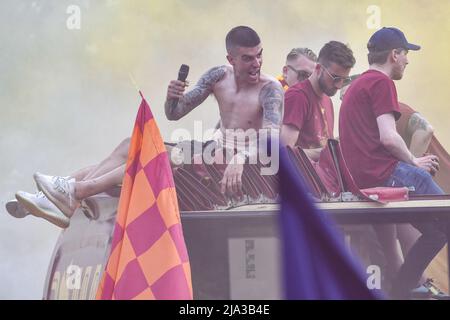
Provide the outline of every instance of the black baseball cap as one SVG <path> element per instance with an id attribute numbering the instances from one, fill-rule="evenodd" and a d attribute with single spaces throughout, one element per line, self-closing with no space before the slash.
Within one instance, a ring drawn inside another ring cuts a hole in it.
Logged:
<path id="1" fill-rule="evenodd" d="M 396 28 L 392 27 L 385 27 L 375 32 L 371 37 L 367 45 L 369 52 L 377 52 L 390 50 L 394 49 L 401 48 L 409 50 L 420 50 L 421 47 L 417 45 L 409 43 L 406 38 L 403 32 Z"/>

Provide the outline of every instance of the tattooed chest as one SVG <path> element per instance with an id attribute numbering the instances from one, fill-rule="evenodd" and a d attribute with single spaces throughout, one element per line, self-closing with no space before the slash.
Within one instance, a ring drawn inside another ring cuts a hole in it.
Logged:
<path id="1" fill-rule="evenodd" d="M 235 96 L 233 97 L 229 97 L 228 99 L 218 100 L 219 106 L 221 112 L 232 113 L 242 116 L 255 116 L 261 113 L 261 107 L 257 98 L 253 99 L 250 97 L 243 97 Z"/>
<path id="2" fill-rule="evenodd" d="M 248 101 L 244 102 L 240 101 L 239 103 L 234 102 L 230 102 L 219 105 L 222 122 L 226 128 L 239 128 L 243 129 L 254 128 L 260 128 L 262 121 L 262 110 L 260 106 L 256 103 L 249 103 Z"/>

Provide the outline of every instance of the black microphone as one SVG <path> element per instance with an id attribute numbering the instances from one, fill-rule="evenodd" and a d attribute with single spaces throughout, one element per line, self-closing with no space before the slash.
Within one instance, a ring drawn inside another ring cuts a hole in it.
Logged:
<path id="1" fill-rule="evenodd" d="M 187 78 L 189 71 L 189 67 L 188 65 L 182 64 L 179 70 L 178 77 L 178 79 L 177 80 L 185 82 Z M 171 106 L 172 111 L 177 105 L 179 100 L 178 98 L 174 98 L 172 101 Z"/>

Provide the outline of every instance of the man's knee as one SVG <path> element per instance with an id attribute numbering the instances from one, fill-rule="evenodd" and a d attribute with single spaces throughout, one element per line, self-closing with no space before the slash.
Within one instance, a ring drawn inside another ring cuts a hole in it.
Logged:
<path id="1" fill-rule="evenodd" d="M 414 183 L 413 184 L 415 188 L 415 193 L 425 195 L 436 195 L 444 193 L 440 187 L 436 183 L 433 178 L 431 174 L 425 170 L 421 168 L 413 168 L 415 169 L 410 173 L 413 174 Z"/>
<path id="2" fill-rule="evenodd" d="M 412 225 L 419 230 L 422 234 L 421 236 L 423 241 L 434 247 L 442 248 L 447 242 L 447 237 L 445 231 L 443 228 L 444 226 L 435 222 L 428 223 L 416 223 Z"/>
<path id="3" fill-rule="evenodd" d="M 128 154 L 130 142 L 131 139 L 128 137 L 129 138 L 125 138 L 116 148 L 113 153 L 113 156 L 123 158 L 121 159 L 126 160 L 128 156 Z"/>
<path id="4" fill-rule="evenodd" d="M 128 150 L 130 143 L 131 139 L 132 138 L 128 137 L 126 138 L 119 144 L 119 148 L 121 149 L 125 149 Z"/>
<path id="5" fill-rule="evenodd" d="M 444 192 L 441 188 L 434 180 L 431 175 L 427 172 L 426 171 L 423 180 L 424 186 L 424 190 L 423 194 L 427 194 L 434 195 L 444 194 Z"/>
<path id="6" fill-rule="evenodd" d="M 420 179 L 427 183 L 431 182 L 433 180 L 431 174 L 425 170 L 421 168 L 418 168 L 418 170 L 416 172 Z"/>

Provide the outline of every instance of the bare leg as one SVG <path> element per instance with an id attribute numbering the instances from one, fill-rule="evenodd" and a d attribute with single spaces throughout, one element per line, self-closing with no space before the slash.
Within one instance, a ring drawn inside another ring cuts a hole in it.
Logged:
<path id="1" fill-rule="evenodd" d="M 419 231 L 410 224 L 398 224 L 397 227 L 397 236 L 399 240 L 403 254 L 404 258 L 408 253 L 411 248 L 415 243 L 417 241 L 421 234 Z M 426 280 L 425 276 L 423 274 L 420 280 L 420 284 L 423 284 Z"/>
<path id="2" fill-rule="evenodd" d="M 91 170 L 82 180 L 88 180 L 99 177 L 113 171 L 113 170 L 126 164 L 128 153 L 130 138 L 126 138 L 120 143 L 110 155 Z"/>
<path id="3" fill-rule="evenodd" d="M 387 263 L 387 274 L 390 280 L 396 275 L 400 268 L 403 262 L 402 258 L 398 249 L 396 230 L 396 224 L 386 224 L 384 225 L 374 225 L 374 229 L 384 252 Z"/>
<path id="4" fill-rule="evenodd" d="M 80 181 L 84 179 L 96 166 L 97 165 L 92 165 L 78 170 L 70 175 L 70 177 L 75 178 L 76 181 Z"/>
<path id="5" fill-rule="evenodd" d="M 111 155 L 96 166 L 89 167 L 76 172 L 76 176 L 80 177 L 88 171 L 90 172 L 81 179 L 76 179 L 75 188 L 75 199 L 81 200 L 94 195 L 105 191 L 113 187 L 118 185 L 122 182 L 126 166 L 126 162 L 128 155 L 128 150 L 130 141 L 129 137 L 121 142 L 111 154 Z M 165 146 L 170 160 L 171 160 L 171 154 L 173 147 L 169 146 Z"/>
<path id="6" fill-rule="evenodd" d="M 81 200 L 99 193 L 103 192 L 108 189 L 118 185 L 122 182 L 125 170 L 125 164 L 120 166 L 101 176 L 86 180 L 75 182 L 75 197 L 77 200 Z"/>

